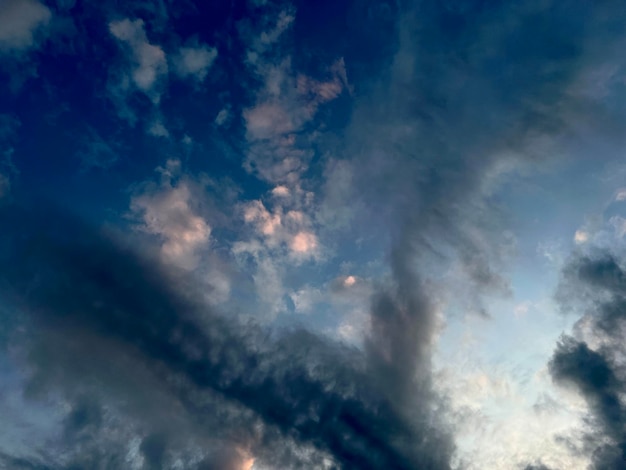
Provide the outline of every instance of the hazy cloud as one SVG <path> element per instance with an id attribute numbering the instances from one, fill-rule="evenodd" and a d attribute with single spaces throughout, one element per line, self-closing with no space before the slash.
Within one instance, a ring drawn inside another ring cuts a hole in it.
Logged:
<path id="1" fill-rule="evenodd" d="M 52 13 L 48 7 L 36 0 L 5 0 L 0 5 L 0 52 L 21 52 L 36 46 L 37 40 L 37 36 L 41 31 L 42 27 L 46 25 L 52 17 Z"/>
<path id="2" fill-rule="evenodd" d="M 203 81 L 207 75 L 210 68 L 218 54 L 217 49 L 206 46 L 199 46 L 197 47 L 183 47 L 179 50 L 177 55 L 173 59 L 176 68 L 175 69 L 178 75 L 183 78 L 192 77 L 199 81 Z"/>
<path id="3" fill-rule="evenodd" d="M 129 49 L 132 68 L 130 74 L 126 76 L 127 80 L 132 81 L 135 87 L 145 93 L 157 104 L 160 99 L 160 93 L 159 86 L 161 81 L 165 79 L 168 69 L 165 53 L 161 47 L 150 43 L 145 32 L 143 20 L 139 19 L 134 20 L 126 19 L 109 22 L 109 30 L 114 37 Z M 128 88 L 129 84 L 122 82 L 119 86 L 123 88 Z"/>

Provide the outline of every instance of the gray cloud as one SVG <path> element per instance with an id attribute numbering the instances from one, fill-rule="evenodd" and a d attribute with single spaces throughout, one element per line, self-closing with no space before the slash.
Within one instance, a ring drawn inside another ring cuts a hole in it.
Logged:
<path id="1" fill-rule="evenodd" d="M 204 306 L 193 282 L 183 273 L 168 270 L 118 241 L 55 211 L 6 211 L 0 214 L 7 237 L 0 243 L 3 295 L 18 314 L 5 319 L 11 351 L 31 372 L 27 393 L 35 400 L 52 391 L 65 397 L 67 410 L 62 434 L 48 457 L 62 468 L 122 467 L 132 461 L 145 467 L 171 465 L 178 458 L 189 468 L 226 468 L 249 452 L 261 461 L 283 468 L 318 468 L 325 459 L 342 468 L 449 468 L 453 444 L 435 409 L 444 405 L 431 389 L 430 352 L 436 333 L 435 296 L 427 282 L 456 263 L 466 282 L 470 308 L 485 313 L 480 296 L 486 293 L 506 294 L 510 290 L 502 269 L 515 246 L 502 230 L 506 220 L 492 194 L 503 174 L 519 165 L 533 165 L 545 158 L 542 138 L 557 139 L 605 112 L 575 89 L 593 54 L 612 41 L 605 33 L 608 9 L 532 1 L 484 8 L 482 2 L 423 2 L 411 12 L 397 11 L 385 2 L 365 2 L 370 27 L 375 17 L 397 26 L 387 43 L 398 46 L 392 62 L 380 64 L 382 79 L 358 81 L 359 67 L 355 67 L 355 107 L 344 148 L 335 149 L 346 161 L 329 163 L 329 181 L 339 181 L 345 188 L 328 187 L 338 219 L 364 221 L 370 231 L 382 230 L 389 243 L 390 280 L 378 288 L 371 307 L 372 330 L 363 354 L 304 331 L 272 334 L 231 322 Z M 579 342 L 563 340 L 551 365 L 554 378 L 579 386 L 597 414 L 599 432 L 619 442 L 618 425 L 609 421 L 621 380 L 612 355 Z M 140 23 L 120 23 L 119 36 L 135 50 L 135 71 L 126 78 L 157 101 L 166 64 L 163 51 L 148 42 Z M 298 100 L 290 107 L 266 106 L 264 115 L 247 113 L 249 135 L 262 140 L 300 129 Z M 613 293 L 612 315 L 601 315 L 600 331 L 620 322 L 620 267 L 607 263 L 579 273 L 584 282 L 600 284 Z M 275 150 L 300 151 L 300 141 L 272 140 L 271 156 L 286 156 Z M 596 461 L 607 461 L 612 448 L 597 447 Z M 37 467 L 38 463 L 7 456 L 15 464 Z M 349 218 L 354 206 L 363 211 L 362 219 Z M 279 175 L 293 173 L 289 165 L 276 167 Z M 269 32 L 259 40 L 271 43 L 276 34 Z M 286 81 L 294 94 L 290 63 Z M 298 180 L 305 167 L 296 166 Z M 68 455 L 69 442 L 78 443 Z M 267 181 L 281 180 L 272 173 Z"/>
<path id="2" fill-rule="evenodd" d="M 626 274 L 619 259 L 612 253 L 577 254 L 571 259 L 565 269 L 559 295 L 564 306 L 568 311 L 581 309 L 584 313 L 575 332 L 577 337 L 564 336 L 559 343 L 549 364 L 550 373 L 556 382 L 573 387 L 581 393 L 589 407 L 591 429 L 581 446 L 591 457 L 593 468 L 602 469 L 620 469 L 626 467 L 626 408 L 622 397 L 626 387 L 626 374 L 622 364 L 626 353 L 623 343 L 623 332 L 626 325 Z M 588 341 L 593 341 L 596 345 L 592 348 Z"/>
<path id="3" fill-rule="evenodd" d="M 536 166 L 552 157 L 549 149 L 587 118 L 582 111 L 604 112 L 584 96 L 572 92 L 572 88 L 586 68 L 590 48 L 601 28 L 604 14 L 529 1 L 513 6 L 504 3 L 487 8 L 477 2 L 425 2 L 411 10 L 396 11 L 398 42 L 393 60 L 384 67 L 385 73 L 374 82 L 347 71 L 355 82 L 355 94 L 359 96 L 359 85 L 369 93 L 357 99 L 343 149 L 331 153 L 347 157 L 330 161 L 328 181 L 340 180 L 342 187 L 327 186 L 328 206 L 321 210 L 327 220 L 360 210 L 365 214 L 355 220 L 371 233 L 373 229 L 370 222 L 373 213 L 380 227 L 392 227 L 390 235 L 402 253 L 408 239 L 413 246 L 404 256 L 407 263 L 420 262 L 424 269 L 435 273 L 451 263 L 460 267 L 467 305 L 463 306 L 486 314 L 480 298 L 482 294 L 510 294 L 510 288 L 504 272 L 506 262 L 515 252 L 515 241 L 505 229 L 507 220 L 497 200 L 498 185 L 519 168 Z M 589 28 L 583 28 L 581 21 L 589 15 Z"/>
<path id="4" fill-rule="evenodd" d="M 406 374 L 422 361 L 409 337 L 416 335 L 424 300 L 409 293 L 407 285 L 398 286 L 398 299 L 382 296 L 374 308 L 377 323 L 366 356 L 302 330 L 283 334 L 269 342 L 266 333 L 232 323 L 201 305 L 191 282 L 181 275 L 166 274 L 161 267 L 118 241 L 55 211 L 5 209 L 0 216 L 4 227 L 10 227 L 1 247 L 2 298 L 19 317 L 26 315 L 25 328 L 13 333 L 13 353 L 26 363 L 32 374 L 27 390 L 32 399 L 60 392 L 70 404 L 56 458 L 62 468 L 117 467 L 135 455 L 130 451 L 124 453 L 122 443 L 141 438 L 136 454 L 142 456 L 145 468 L 170 460 L 181 445 L 172 429 L 180 435 L 213 443 L 214 453 L 201 458 L 220 458 L 243 447 L 262 462 L 289 468 L 311 467 L 324 456 L 341 468 L 447 468 L 452 444 L 436 423 L 432 398 L 420 386 L 419 375 Z M 293 445 L 310 449 L 308 458 L 288 449 Z"/>
<path id="5" fill-rule="evenodd" d="M 36 0 L 7 0 L 0 5 L 0 53 L 21 53 L 37 45 L 41 30 L 50 20 L 52 16 L 50 9 L 43 4 Z"/>
<path id="6" fill-rule="evenodd" d="M 389 240 L 390 285 L 376 296 L 372 310 L 372 328 L 379 342 L 367 343 L 377 358 L 393 358 L 400 368 L 386 371 L 387 382 L 394 384 L 394 390 L 415 389 L 405 370 L 421 369 L 422 389 L 428 389 L 431 346 L 438 331 L 434 305 L 440 292 L 428 285 L 441 278 L 447 301 L 459 304 L 462 312 L 471 311 L 488 316 L 483 300 L 486 295 L 509 295 L 511 291 L 506 274 L 507 262 L 515 253 L 515 239 L 506 229 L 509 222 L 500 200 L 518 171 L 533 171 L 556 159 L 563 142 L 573 138 L 581 127 L 596 135 L 617 138 L 610 128 L 602 129 L 596 124 L 610 115 L 606 105 L 579 90 L 580 79 L 592 70 L 598 57 L 607 57 L 602 41 L 615 45 L 620 39 L 605 32 L 612 4 L 592 11 L 583 5 L 573 9 L 555 2 L 486 3 L 462 2 L 421 2 L 412 10 L 396 11 L 397 43 L 393 60 L 380 66 L 384 73 L 372 80 L 359 77 L 346 56 L 347 71 L 355 90 L 354 112 L 340 148 L 332 147 L 327 173 L 327 200 L 321 211 L 324 220 L 353 222 L 347 230 Z M 458 278 L 449 279 L 452 270 Z"/>

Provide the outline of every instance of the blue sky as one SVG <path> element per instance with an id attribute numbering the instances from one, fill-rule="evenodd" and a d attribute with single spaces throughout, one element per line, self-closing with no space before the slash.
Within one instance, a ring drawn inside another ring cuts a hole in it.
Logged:
<path id="1" fill-rule="evenodd" d="M 626 327 L 626 168 L 624 158 L 626 12 L 620 2 L 484 1 L 169 1 L 6 0 L 0 4 L 0 270 L 0 416 L 0 467 L 11 469 L 239 469 L 625 469 L 626 415 L 623 332 Z"/>

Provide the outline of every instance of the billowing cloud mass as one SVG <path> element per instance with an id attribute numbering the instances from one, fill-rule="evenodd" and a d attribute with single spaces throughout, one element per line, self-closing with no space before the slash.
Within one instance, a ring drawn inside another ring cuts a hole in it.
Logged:
<path id="1" fill-rule="evenodd" d="M 623 260 L 608 252 L 581 254 L 572 259 L 566 268 L 562 288 L 566 308 L 580 308 L 585 315 L 579 320 L 576 336 L 564 336 L 557 346 L 549 365 L 550 373 L 556 382 L 575 389 L 583 396 L 589 407 L 589 429 L 581 441 L 575 443 L 580 451 L 591 456 L 593 469 L 623 469 L 626 461 L 626 405 L 623 398 L 626 382 L 623 365 L 626 355 L 623 338 L 626 321 L 626 273 L 623 267 Z"/>
<path id="2" fill-rule="evenodd" d="M 362 470 L 597 470 L 626 468 L 626 322 L 626 167 L 624 160 L 626 14 L 620 2 L 434 0 L 395 2 L 384 0 L 203 2 L 0 0 L 0 79 L 12 92 L 0 96 L 0 379 L 0 469 L 253 470 L 295 469 Z"/>
<path id="3" fill-rule="evenodd" d="M 48 217 L 36 211 L 6 209 L 1 219 L 13 227 L 2 243 L 2 294 L 9 312 L 18 310 L 27 317 L 9 314 L 3 323 L 20 322 L 24 327 L 9 348 L 30 372 L 28 379 L 30 394 L 65 393 L 64 432 L 42 458 L 53 468 L 74 468 L 83 465 L 119 465 L 135 451 L 143 461 L 173 464 L 183 453 L 198 452 L 198 469 L 220 465 L 221 459 L 242 458 L 240 449 L 275 466 L 319 468 L 326 464 L 343 468 L 446 468 L 452 446 L 448 438 L 437 426 L 426 390 L 404 371 L 422 362 L 419 354 L 402 341 L 403 329 L 411 323 L 389 297 L 378 300 L 377 314 L 390 307 L 394 324 L 379 318 L 365 356 L 305 331 L 295 331 L 268 342 L 264 334 L 241 327 L 202 306 L 187 279 L 166 273 L 157 261 L 144 258 L 105 233 L 100 233 L 64 215 L 47 210 Z M 421 396 L 422 408 L 407 410 L 408 401 Z M 129 449 L 127 437 L 137 432 L 138 450 Z M 63 447 L 79 437 L 82 444 L 69 453 Z M 402 342 L 389 349 L 389 335 Z M 153 414 L 169 401 L 168 411 Z"/>

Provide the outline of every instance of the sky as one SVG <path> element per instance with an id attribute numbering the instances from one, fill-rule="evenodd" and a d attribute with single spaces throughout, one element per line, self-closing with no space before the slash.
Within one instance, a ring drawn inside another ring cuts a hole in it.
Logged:
<path id="1" fill-rule="evenodd" d="M 620 1 L 495 0 L 177 0 L 0 0 L 0 470 L 266 470 L 301 469 L 370 470 L 613 470 L 626 469 L 626 142 L 626 6 Z"/>

